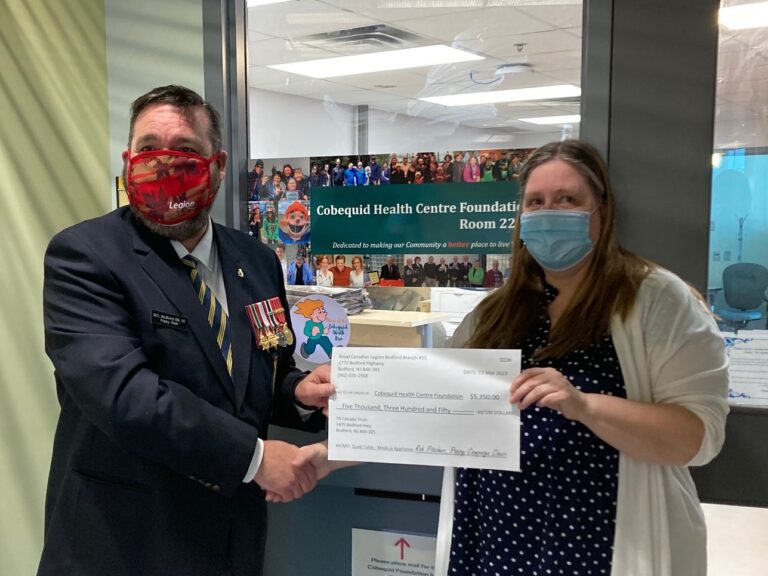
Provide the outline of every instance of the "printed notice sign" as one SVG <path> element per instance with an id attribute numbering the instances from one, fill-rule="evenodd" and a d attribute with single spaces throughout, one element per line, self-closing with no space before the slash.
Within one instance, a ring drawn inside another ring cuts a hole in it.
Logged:
<path id="1" fill-rule="evenodd" d="M 465 183 L 389 186 L 384 189 L 373 186 L 349 187 L 321 187 L 312 190 L 311 212 L 313 253 L 359 252 L 370 254 L 400 254 L 424 252 L 437 253 L 470 253 L 509 252 L 519 206 L 517 182 L 486 182 L 481 185 Z"/>
<path id="2" fill-rule="evenodd" d="M 768 406 L 768 331 L 756 330 L 752 331 L 742 331 L 737 334 L 733 333 L 723 333 L 729 360 L 729 403 L 737 405 Z"/>
<path id="3" fill-rule="evenodd" d="M 352 576 L 374 576 L 391 575 L 434 576 L 436 547 L 436 537 L 386 531 L 352 529 Z"/>
<path id="4" fill-rule="evenodd" d="M 519 445 L 520 421 L 518 408 L 509 403 L 509 386 L 520 370 L 520 350 L 504 350 L 377 348 L 353 347 L 335 349 L 332 361 L 332 379 L 337 391 L 329 403 L 329 459 L 336 460 L 465 467 L 519 471 Z"/>

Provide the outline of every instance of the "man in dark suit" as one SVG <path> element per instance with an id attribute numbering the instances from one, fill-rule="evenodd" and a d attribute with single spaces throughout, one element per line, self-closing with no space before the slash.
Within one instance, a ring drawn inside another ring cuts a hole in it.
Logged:
<path id="1" fill-rule="evenodd" d="M 44 547 L 38 572 L 39 576 L 165 576 L 171 574 L 210 576 L 261 575 L 266 534 L 266 497 L 282 501 L 297 498 L 312 489 L 318 475 L 301 450 L 291 444 L 266 439 L 269 422 L 315 430 L 323 426 L 322 410 L 332 389 L 327 365 L 307 375 L 295 368 L 292 359 L 294 348 L 279 261 L 267 246 L 243 233 L 213 223 L 208 213 L 227 166 L 218 114 L 195 93 L 181 86 L 157 88 L 134 101 L 124 170 L 131 206 L 64 230 L 51 241 L 45 259 L 44 310 L 46 350 L 54 365 L 60 412 L 47 491 Z M 246 306 L 257 308 L 259 336 L 254 336 Z"/>
<path id="2" fill-rule="evenodd" d="M 380 274 L 380 278 L 384 280 L 400 280 L 401 277 L 399 269 L 392 256 L 388 256 L 386 260 L 386 264 L 381 267 Z"/>

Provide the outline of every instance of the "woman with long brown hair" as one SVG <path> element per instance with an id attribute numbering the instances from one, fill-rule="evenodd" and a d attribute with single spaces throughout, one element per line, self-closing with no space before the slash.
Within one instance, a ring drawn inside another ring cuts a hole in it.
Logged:
<path id="1" fill-rule="evenodd" d="M 438 540 L 438 574 L 546 574 L 638 576 L 694 576 L 706 573 L 706 541 L 703 517 L 687 466 L 705 464 L 717 454 L 723 442 L 727 402 L 727 364 L 722 337 L 699 296 L 677 276 L 619 247 L 614 230 L 615 202 L 605 165 L 593 146 L 573 140 L 547 144 L 534 152 L 521 173 L 521 209 L 515 230 L 510 280 L 480 303 L 456 331 L 453 345 L 474 348 L 521 348 L 523 371 L 511 384 L 510 401 L 521 409 L 521 472 L 448 468 L 445 473 Z"/>
<path id="2" fill-rule="evenodd" d="M 614 230 L 615 201 L 604 163 L 593 146 L 573 140 L 546 144 L 531 155 L 521 173 L 521 208 L 515 228 L 510 279 L 482 301 L 453 334 L 454 347 L 521 349 L 523 371 L 510 384 L 510 401 L 521 409 L 520 472 L 479 469 L 445 469 L 437 541 L 436 575 L 521 575 L 701 576 L 706 574 L 706 533 L 704 519 L 688 466 L 704 465 L 717 455 L 724 441 L 728 383 L 725 344 L 701 297 L 676 275 L 619 247 Z M 327 462 L 325 445 L 315 444 L 302 449 L 321 477 L 348 463 Z"/>

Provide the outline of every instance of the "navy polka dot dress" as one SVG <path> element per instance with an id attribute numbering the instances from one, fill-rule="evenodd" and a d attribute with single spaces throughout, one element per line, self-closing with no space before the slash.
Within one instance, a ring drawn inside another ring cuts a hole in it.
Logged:
<path id="1" fill-rule="evenodd" d="M 457 469 L 454 517 L 449 575 L 597 576 L 610 574 L 615 525 L 618 476 L 618 451 L 606 444 L 580 423 L 570 421 L 551 409 L 531 406 L 521 412 L 521 472 L 468 469 Z M 522 369 L 537 366 L 551 366 L 563 373 L 573 385 L 585 392 L 626 397 L 623 379 L 615 349 L 609 335 L 587 348 L 572 352 L 564 357 L 533 363 L 531 359 L 535 350 L 547 344 L 550 326 L 547 308 L 558 292 L 548 285 L 539 322 L 522 346 Z"/>

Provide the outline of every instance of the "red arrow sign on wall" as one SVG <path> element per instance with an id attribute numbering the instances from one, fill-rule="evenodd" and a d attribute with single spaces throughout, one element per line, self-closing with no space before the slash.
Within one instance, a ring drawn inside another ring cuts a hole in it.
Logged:
<path id="1" fill-rule="evenodd" d="M 400 546 L 400 559 L 403 560 L 404 558 L 404 549 L 406 546 L 409 548 L 411 547 L 409 543 L 402 537 L 400 539 L 396 541 L 394 545 L 396 546 Z"/>

